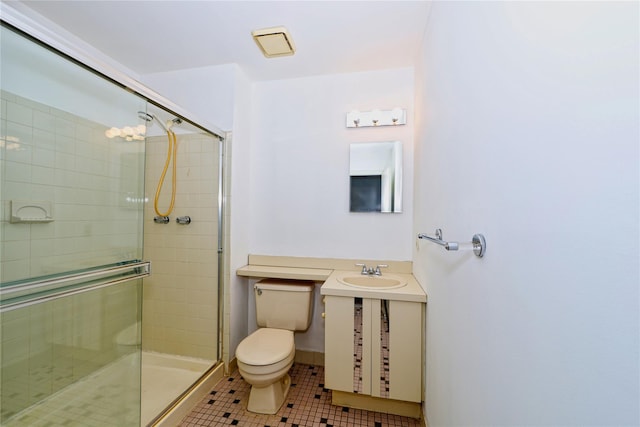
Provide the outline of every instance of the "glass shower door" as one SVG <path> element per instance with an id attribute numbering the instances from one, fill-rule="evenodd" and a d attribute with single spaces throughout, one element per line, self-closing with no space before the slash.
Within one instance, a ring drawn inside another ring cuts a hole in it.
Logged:
<path id="1" fill-rule="evenodd" d="M 149 264 L 142 261 L 144 189 L 144 121 L 138 117 L 138 111 L 146 111 L 146 101 L 23 36 L 3 25 L 0 40 L 0 425 L 140 425 L 141 278 L 149 274 Z"/>

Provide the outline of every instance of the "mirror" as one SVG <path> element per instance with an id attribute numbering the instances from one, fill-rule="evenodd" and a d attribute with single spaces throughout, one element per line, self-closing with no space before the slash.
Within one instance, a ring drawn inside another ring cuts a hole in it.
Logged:
<path id="1" fill-rule="evenodd" d="M 385 142 L 357 143 L 350 144 L 350 212 L 376 212 L 397 213 L 402 212 L 402 144 L 398 141 Z"/>

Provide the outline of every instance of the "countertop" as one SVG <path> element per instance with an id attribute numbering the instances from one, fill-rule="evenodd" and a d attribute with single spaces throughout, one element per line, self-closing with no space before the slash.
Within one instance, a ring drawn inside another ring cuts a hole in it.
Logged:
<path id="1" fill-rule="evenodd" d="M 374 289 L 350 286 L 340 282 L 338 278 L 346 276 L 358 276 L 359 272 L 355 271 L 334 270 L 333 272 L 321 287 L 321 295 L 357 297 L 403 301 L 427 303 L 427 296 L 413 275 L 404 273 L 394 273 L 386 276 L 390 277 L 396 276 L 406 280 L 407 284 L 401 288 L 383 289 Z M 384 272 L 381 277 L 385 277 Z"/>
<path id="2" fill-rule="evenodd" d="M 321 295 L 344 296 L 427 303 L 427 296 L 420 285 L 411 273 L 411 263 L 403 261 L 363 260 L 335 259 L 249 255 L 249 264 L 236 270 L 236 274 L 240 276 L 258 279 L 265 278 L 273 278 L 307 280 L 318 282 L 324 282 L 321 288 Z M 389 289 L 374 289 L 352 286 L 341 283 L 337 278 L 347 276 L 360 276 L 360 269 L 355 264 L 362 262 L 371 265 L 385 264 L 389 267 L 384 269 L 381 278 L 395 276 L 406 280 L 406 286 Z"/>
<path id="3" fill-rule="evenodd" d="M 275 266 L 255 265 L 247 265 L 236 270 L 237 275 L 246 277 L 263 278 L 271 278 L 292 279 L 301 280 L 324 281 L 329 278 L 333 270 L 327 269 L 292 267 Z"/>

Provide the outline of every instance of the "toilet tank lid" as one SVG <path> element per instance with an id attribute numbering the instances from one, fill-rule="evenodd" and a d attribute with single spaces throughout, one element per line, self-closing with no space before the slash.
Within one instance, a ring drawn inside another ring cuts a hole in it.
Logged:
<path id="1" fill-rule="evenodd" d="M 262 328 L 257 330 L 241 341 L 236 350 L 236 356 L 239 361 L 248 365 L 261 366 L 278 363 L 286 358 L 295 350 L 294 339 L 294 335 L 292 331 L 272 328 Z"/>
<path id="2" fill-rule="evenodd" d="M 294 280 L 274 279 L 264 279 L 257 282 L 254 286 L 254 288 L 258 288 L 272 290 L 295 292 L 311 292 L 314 290 L 315 286 L 314 282 L 310 281 L 298 281 Z"/>

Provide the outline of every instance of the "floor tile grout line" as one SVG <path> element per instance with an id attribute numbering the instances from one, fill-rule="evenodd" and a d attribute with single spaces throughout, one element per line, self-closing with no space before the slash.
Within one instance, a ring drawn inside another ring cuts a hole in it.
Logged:
<path id="1" fill-rule="evenodd" d="M 275 426 L 308 426 L 333 427 L 344 426 L 355 427 L 420 426 L 419 420 L 395 415 L 331 405 L 331 391 L 324 387 L 324 370 L 322 366 L 305 365 L 295 363 L 291 370 L 292 384 L 291 390 L 284 404 L 275 415 L 254 414 L 245 410 L 250 388 L 248 384 L 242 379 L 237 370 L 228 378 L 219 382 L 216 386 L 183 420 L 180 427 L 188 427 L 231 425 L 238 425 L 254 427 Z"/>

